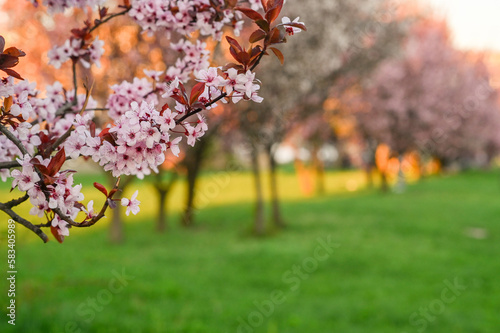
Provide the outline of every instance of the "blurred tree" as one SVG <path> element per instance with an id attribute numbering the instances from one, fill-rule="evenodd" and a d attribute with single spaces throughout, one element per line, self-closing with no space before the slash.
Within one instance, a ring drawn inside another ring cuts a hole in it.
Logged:
<path id="1" fill-rule="evenodd" d="M 158 197 L 158 207 L 156 228 L 158 232 L 163 233 L 168 226 L 168 197 L 173 187 L 178 179 L 179 173 L 177 170 L 172 169 L 167 172 L 163 167 L 160 168 L 158 173 L 154 175 L 155 179 L 153 185 L 157 193 Z M 168 177 L 165 181 L 165 174 L 169 174 L 166 176 Z"/>
<path id="2" fill-rule="evenodd" d="M 482 61 L 471 63 L 465 55 L 452 47 L 445 22 L 432 19 L 424 19 L 414 24 L 404 46 L 404 51 L 401 56 L 384 61 L 377 69 L 371 77 L 360 80 L 364 86 L 361 90 L 356 82 L 358 95 L 343 95 L 344 102 L 348 104 L 357 120 L 359 131 L 366 140 L 377 144 L 384 143 L 388 145 L 394 155 L 400 158 L 400 168 L 399 187 L 403 187 L 402 159 L 405 152 L 418 151 L 423 155 L 437 157 L 445 167 L 454 162 L 477 162 L 486 151 L 490 153 L 498 149 L 498 139 L 499 113 L 496 101 L 497 95 L 490 85 L 488 73 Z"/>

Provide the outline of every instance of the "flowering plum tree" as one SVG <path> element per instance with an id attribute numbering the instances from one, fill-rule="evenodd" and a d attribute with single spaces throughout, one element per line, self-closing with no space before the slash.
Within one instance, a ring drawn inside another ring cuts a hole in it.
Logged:
<path id="1" fill-rule="evenodd" d="M 471 161 L 477 159 L 479 154 L 484 155 L 487 150 L 498 151 L 498 141 L 499 115 L 497 103 L 497 93 L 490 84 L 489 74 L 484 64 L 480 61 L 470 59 L 468 55 L 453 48 L 445 22 L 432 19 L 417 21 L 413 26 L 404 46 L 400 57 L 389 59 L 381 64 L 369 79 L 364 81 L 364 87 L 358 90 L 359 94 L 347 102 L 356 118 L 360 134 L 367 140 L 372 140 L 377 144 L 383 143 L 388 145 L 394 155 L 400 156 L 411 151 L 418 151 L 421 155 L 435 157 L 445 165 L 455 162 Z"/>
<path id="2" fill-rule="evenodd" d="M 81 8 L 87 10 L 87 16 L 96 18 L 86 20 L 81 28 L 72 29 L 70 36 L 63 44 L 48 51 L 49 64 L 59 69 L 66 61 L 71 63 L 73 87 L 64 87 L 57 81 L 40 91 L 13 69 L 26 53 L 15 47 L 5 48 L 5 39 L 0 38 L 0 69 L 7 75 L 0 80 L 0 96 L 3 100 L 0 116 L 0 176 L 24 194 L 20 197 L 0 204 L 0 209 L 12 219 L 37 234 L 45 243 L 49 240 L 42 228 L 49 228 L 56 239 L 61 243 L 71 227 L 90 227 L 104 217 L 107 209 L 115 207 L 117 202 L 126 207 L 126 215 L 139 213 L 138 191 L 130 198 L 114 199 L 121 175 L 134 175 L 141 179 L 152 172 L 157 172 L 169 149 L 174 156 L 180 153 L 179 142 L 185 138 L 188 145 L 192 146 L 209 130 L 202 112 L 216 107 L 217 103 L 236 103 L 242 100 L 261 102 L 262 98 L 258 94 L 260 85 L 254 72 L 264 55 L 271 51 L 283 62 L 284 56 L 275 46 L 284 42 L 288 36 L 306 29 L 303 24 L 285 17 L 278 21 L 284 0 L 243 1 L 233 0 L 123 0 L 116 8 L 104 7 L 105 0 L 30 0 L 36 6 L 46 5 L 48 13 L 55 14 L 70 8 Z M 114 121 L 100 129 L 93 120 L 97 102 L 91 97 L 93 85 L 78 82 L 77 70 L 81 67 L 99 66 L 104 50 L 104 43 L 96 34 L 99 27 L 119 16 L 127 16 L 138 24 L 145 33 L 160 31 L 168 36 L 174 33 L 185 37 L 170 45 L 182 55 L 164 71 L 145 71 L 147 78 L 133 78 L 113 86 L 105 107 Z M 82 157 L 93 160 L 117 179 L 115 186 L 109 189 L 97 182 L 93 185 L 106 197 L 101 207 L 96 209 L 94 201 L 85 202 L 81 184 L 75 184 L 73 177 L 75 171 L 64 169 L 65 161 Z M 226 34 L 233 61 L 225 66 L 210 66 L 209 51 L 204 40 L 209 37 L 219 41 L 227 29 L 237 38 L 245 17 L 251 20 L 256 27 L 244 44 Z M 34 224 L 13 209 L 27 201 L 33 206 L 28 214 L 45 219 L 44 223 Z"/>

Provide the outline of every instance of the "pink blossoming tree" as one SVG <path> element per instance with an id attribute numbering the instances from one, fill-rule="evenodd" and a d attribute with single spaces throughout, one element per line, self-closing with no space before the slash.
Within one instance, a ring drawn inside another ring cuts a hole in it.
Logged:
<path id="1" fill-rule="evenodd" d="M 0 37 L 0 68 L 5 74 L 0 83 L 0 96 L 3 100 L 0 115 L 0 177 L 22 192 L 22 196 L 0 204 L 0 209 L 12 219 L 37 234 L 45 243 L 49 240 L 43 228 L 49 228 L 56 239 L 61 243 L 71 227 L 90 227 L 105 216 L 107 209 L 120 204 L 126 208 L 126 214 L 137 214 L 140 210 L 137 190 L 131 198 L 114 199 L 122 175 L 134 175 L 141 179 L 146 175 L 157 172 L 168 151 L 175 155 L 181 153 L 179 143 L 183 140 L 193 147 L 208 129 L 204 113 L 222 103 L 237 103 L 243 100 L 261 102 L 259 94 L 260 85 L 255 72 L 263 56 L 273 52 L 282 63 L 284 56 L 275 46 L 284 42 L 286 38 L 306 29 L 302 23 L 285 17 L 279 20 L 284 0 L 241 1 L 235 0 L 124 0 L 115 8 L 108 8 L 105 0 L 30 0 L 36 6 L 46 6 L 48 13 L 55 15 L 71 8 L 86 10 L 89 19 L 83 23 L 83 27 L 70 30 L 66 41 L 48 51 L 49 64 L 57 68 L 69 61 L 73 79 L 72 87 L 63 87 L 58 81 L 37 90 L 36 83 L 26 80 L 13 69 L 26 53 L 15 47 L 5 48 L 6 41 Z M 79 82 L 77 72 L 82 67 L 99 66 L 104 52 L 104 42 L 97 35 L 100 26 L 120 16 L 127 16 L 141 27 L 145 34 L 160 31 L 168 36 L 173 34 L 185 36 L 170 46 L 180 54 L 179 58 L 164 71 L 145 70 L 146 78 L 131 77 L 129 81 L 114 85 L 105 105 L 101 108 L 92 97 L 93 84 Z M 98 183 L 93 184 L 105 197 L 101 206 L 92 201 L 85 202 L 81 184 L 75 184 L 73 177 L 75 171 L 65 169 L 65 161 L 82 157 L 91 159 L 117 179 L 114 187 L 109 189 Z M 229 51 L 234 60 L 228 64 L 210 64 L 206 38 L 222 40 L 224 33 L 229 44 Z M 95 109 L 107 109 L 113 122 L 100 129 L 93 120 Z M 30 215 L 45 218 L 46 222 L 39 224 L 31 223 L 28 217 L 14 209 L 25 201 L 31 204 Z M 236 40 L 245 18 L 253 21 L 253 31 L 246 42 Z"/>

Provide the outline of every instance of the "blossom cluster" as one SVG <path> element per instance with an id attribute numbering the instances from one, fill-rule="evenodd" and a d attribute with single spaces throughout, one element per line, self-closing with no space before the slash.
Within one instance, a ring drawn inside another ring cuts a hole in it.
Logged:
<path id="1" fill-rule="evenodd" d="M 80 8 L 84 8 L 88 6 L 93 7 L 93 8 L 103 4 L 105 0 L 45 0 L 43 4 L 47 6 L 50 13 L 62 12 L 66 9 L 74 7 Z M 39 0 L 30 0 L 34 5 L 38 5 Z"/>
<path id="2" fill-rule="evenodd" d="M 176 43 L 172 43 L 170 47 L 174 50 L 182 54 L 182 56 L 178 58 L 174 65 L 167 68 L 166 75 L 166 81 L 172 81 L 177 77 L 180 81 L 185 83 L 191 79 L 191 74 L 201 70 L 206 69 L 210 66 L 209 59 L 210 52 L 207 49 L 207 44 L 198 40 L 194 43 L 191 42 L 185 39 L 181 39 Z"/>
<path id="3" fill-rule="evenodd" d="M 145 78 L 140 79 L 135 77 L 132 82 L 124 81 L 122 83 L 111 86 L 112 91 L 114 92 L 109 95 L 106 106 L 109 110 L 108 116 L 112 119 L 117 119 L 124 115 L 128 111 L 130 110 L 130 106 L 132 102 L 140 103 L 141 101 L 145 101 L 150 104 L 151 103 L 158 104 L 157 94 L 152 94 L 153 88 L 153 84 Z M 160 81 L 160 76 L 153 71 L 152 76 Z"/>
<path id="4" fill-rule="evenodd" d="M 165 150 L 170 149 L 176 156 L 180 151 L 178 147 L 181 137 L 175 138 L 171 140 L 169 131 L 176 126 L 174 118 L 178 114 L 167 109 L 160 113 L 152 105 L 144 101 L 140 104 L 132 102 L 129 110 L 116 120 L 114 125 L 106 128 L 98 135 L 93 136 L 88 129 L 88 123 L 92 118 L 78 115 L 75 120 L 75 129 L 66 142 L 71 154 L 88 156 L 101 165 L 105 171 L 111 171 L 114 177 L 122 175 L 136 175 L 140 178 L 151 173 L 151 170 L 158 172 L 157 167 L 165 161 Z"/>
<path id="5" fill-rule="evenodd" d="M 258 103 L 262 102 L 263 98 L 257 95 L 260 88 L 260 85 L 256 83 L 255 74 L 250 70 L 248 70 L 244 73 L 239 73 L 235 68 L 230 68 L 221 75 L 219 74 L 220 68 L 211 67 L 207 70 L 201 70 L 195 74 L 197 81 L 204 82 L 207 87 L 214 87 L 225 90 L 226 95 L 231 102 L 236 103 L 243 99 L 250 100 Z M 206 94 L 210 95 L 208 88 Z"/>
<path id="6" fill-rule="evenodd" d="M 221 14 L 211 3 L 219 3 L 221 7 L 225 1 L 216 0 L 135 0 L 132 4 L 132 8 L 128 14 L 141 26 L 143 30 L 151 32 L 163 29 L 168 33 L 175 31 L 182 35 L 188 35 L 198 30 L 204 36 L 211 36 L 219 41 L 222 36 L 222 28 L 226 25 L 232 25 L 237 35 L 242 27 L 243 22 L 236 19 L 235 15 L 232 10 L 228 9 L 222 10 Z"/>
<path id="7" fill-rule="evenodd" d="M 89 68 L 91 63 L 93 63 L 100 68 L 100 59 L 104 52 L 104 42 L 97 37 L 93 41 L 90 45 L 86 45 L 82 39 L 77 38 L 73 38 L 66 40 L 62 46 L 57 46 L 51 49 L 48 53 L 49 63 L 56 68 L 60 68 L 60 66 L 71 58 L 78 59 L 84 67 Z"/>
<path id="8" fill-rule="evenodd" d="M 101 218 L 108 207 L 114 207 L 118 199 L 112 199 L 119 183 L 109 191 L 102 185 L 95 183 L 95 187 L 107 197 L 100 212 L 94 211 L 94 201 L 83 204 L 82 185 L 74 182 L 73 171 L 61 169 L 66 160 L 81 157 L 92 160 L 114 176 L 135 175 L 141 179 L 152 172 L 157 172 L 168 151 L 176 156 L 180 154 L 179 144 L 184 137 L 188 145 L 193 146 L 209 130 L 203 112 L 215 107 L 217 102 L 263 101 L 259 95 L 260 85 L 253 71 L 267 50 L 271 50 L 283 62 L 283 54 L 271 45 L 286 42 L 285 35 L 292 35 L 306 28 L 297 20 L 291 21 L 287 18 L 280 24 L 275 24 L 284 2 L 279 0 L 241 0 L 251 8 L 244 9 L 234 0 L 123 0 L 118 7 L 121 11 L 108 11 L 108 7 L 99 7 L 97 19 L 85 21 L 83 29 L 71 29 L 72 37 L 48 52 L 49 64 L 57 68 L 70 59 L 73 64 L 74 86 L 67 90 L 58 82 L 46 86 L 43 92 L 38 91 L 35 83 L 24 81 L 18 73 L 11 70 L 25 53 L 16 48 L 4 50 L 5 40 L 0 38 L 0 53 L 5 59 L 0 68 L 8 77 L 0 79 L 0 98 L 4 98 L 0 113 L 0 177 L 5 181 L 11 177 L 13 187 L 27 194 L 12 203 L 28 201 L 33 205 L 29 214 L 47 218 L 47 224 L 35 225 L 16 215 L 12 218 L 33 230 L 50 226 L 55 237 L 59 240 L 68 235 L 70 226 L 89 226 Z M 147 78 L 135 78 L 113 85 L 105 106 L 111 121 L 99 129 L 93 119 L 98 105 L 87 88 L 85 94 L 78 94 L 77 62 L 88 68 L 92 64 L 99 66 L 105 43 L 93 34 L 97 27 L 120 15 L 128 15 L 146 32 L 162 31 L 168 37 L 172 31 L 182 36 L 176 43 L 170 43 L 170 47 L 179 53 L 179 57 L 163 71 L 144 70 Z M 250 47 L 243 47 L 234 39 L 227 37 L 234 62 L 224 67 L 210 67 L 210 53 L 204 39 L 210 37 L 220 41 L 223 28 L 229 26 L 237 37 L 243 24 L 242 16 L 248 17 L 261 28 L 249 37 Z M 95 9 L 104 4 L 105 0 L 44 0 L 50 12 L 59 12 L 71 7 Z M 139 212 L 138 191 L 130 199 L 124 198 L 119 202 L 127 208 L 126 214 Z M 266 15 L 257 14 L 254 10 L 264 11 Z M 75 222 L 78 217 L 83 217 L 83 222 Z M 35 5 L 43 1 L 31 0 Z M 15 85 L 14 78 L 22 80 Z M 89 17 L 94 17 L 89 9 Z"/>

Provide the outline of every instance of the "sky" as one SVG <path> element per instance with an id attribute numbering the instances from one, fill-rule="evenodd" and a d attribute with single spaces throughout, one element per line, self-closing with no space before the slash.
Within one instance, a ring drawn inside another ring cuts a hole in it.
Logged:
<path id="1" fill-rule="evenodd" d="M 454 37 L 454 42 L 457 47 L 465 49 L 485 50 L 488 49 L 500 52 L 500 0 L 424 0 L 436 8 L 437 13 L 444 15 L 447 18 Z"/>

